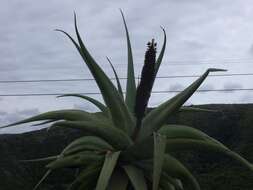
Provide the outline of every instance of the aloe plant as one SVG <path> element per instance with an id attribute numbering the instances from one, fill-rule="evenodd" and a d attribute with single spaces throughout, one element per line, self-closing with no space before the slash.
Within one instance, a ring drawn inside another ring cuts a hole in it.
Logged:
<path id="1" fill-rule="evenodd" d="M 194 190 L 200 190 L 200 186 L 195 178 L 187 168 L 176 158 L 172 155 L 173 151 L 187 150 L 192 149 L 213 151 L 230 156 L 242 164 L 253 172 L 253 165 L 236 153 L 231 150 L 221 143 L 204 133 L 198 130 L 188 126 L 166 124 L 166 119 L 171 115 L 181 110 L 184 110 L 183 105 L 191 96 L 203 82 L 210 72 L 225 71 L 221 69 L 210 68 L 200 77 L 184 90 L 152 110 L 148 113 L 146 110 L 152 87 L 163 57 L 166 45 L 166 34 L 163 28 L 164 39 L 161 51 L 156 60 L 156 44 L 153 40 L 149 42 L 145 57 L 140 84 L 136 88 L 132 53 L 128 30 L 123 13 L 121 11 L 127 38 L 128 56 L 128 73 L 125 98 L 116 72 L 109 59 L 117 80 L 117 88 L 96 62 L 85 46 L 79 33 L 75 15 L 75 32 L 77 37 L 77 41 L 64 31 L 58 30 L 64 34 L 71 40 L 91 72 L 99 88 L 104 100 L 104 104 L 92 98 L 78 94 L 67 94 L 62 97 L 73 96 L 89 101 L 99 108 L 100 112 L 95 114 L 80 110 L 72 110 L 70 109 L 47 112 L 0 128 L 40 121 L 39 125 L 47 123 L 52 123 L 49 129 L 56 128 L 72 128 L 82 130 L 84 135 L 70 143 L 59 155 L 29 161 L 49 161 L 46 167 L 48 171 L 34 188 L 35 190 L 51 172 L 59 168 L 75 168 L 79 169 L 78 175 L 70 185 L 69 190 L 75 189 L 82 190 L 92 189 L 99 190 L 179 190 L 187 189 Z M 209 111 L 200 109 L 199 111 Z"/>

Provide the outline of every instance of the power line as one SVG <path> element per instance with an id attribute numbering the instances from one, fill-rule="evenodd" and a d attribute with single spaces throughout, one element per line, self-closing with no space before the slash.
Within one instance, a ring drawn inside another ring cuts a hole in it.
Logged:
<path id="1" fill-rule="evenodd" d="M 234 88 L 229 89 L 202 89 L 195 91 L 200 93 L 203 92 L 225 92 L 240 91 L 253 91 L 253 88 Z M 151 93 L 159 93 L 157 94 L 162 93 L 179 93 L 183 91 L 179 90 L 165 90 L 163 91 L 154 91 Z"/>
<path id="2" fill-rule="evenodd" d="M 226 67 L 229 64 L 243 64 L 241 63 L 252 64 L 253 62 L 253 60 L 245 62 L 240 61 L 226 62 L 217 62 L 219 63 L 211 62 L 193 62 L 195 61 L 189 62 L 182 62 L 184 61 L 180 62 L 181 61 L 175 62 L 177 61 L 173 62 L 172 61 L 168 62 L 168 64 L 164 64 L 165 67 L 165 65 L 168 66 L 174 66 L 172 67 L 179 66 L 196 66 L 213 65 L 213 64 L 221 66 L 225 65 Z"/>
<path id="3" fill-rule="evenodd" d="M 68 93 L 25 93 L 23 94 L 0 94 L 0 97 L 18 97 L 33 96 L 58 96 L 66 94 L 70 94 Z M 73 93 L 75 94 L 90 95 L 99 95 L 102 93 L 96 92 L 91 92 L 89 93 Z M 73 94 L 72 92 L 71 94 Z"/>
<path id="4" fill-rule="evenodd" d="M 171 66 L 194 66 L 209 65 L 213 64 L 220 65 L 226 64 L 224 65 L 231 64 L 239 64 L 244 63 L 251 64 L 253 63 L 253 59 L 246 58 L 242 59 L 243 58 L 235 59 L 231 59 L 227 58 L 229 59 L 217 59 L 197 60 L 199 61 L 193 60 L 173 60 L 165 61 L 167 62 L 162 65 Z M 119 65 L 126 65 L 124 64 L 116 64 Z M 143 64 L 138 64 L 141 65 Z"/>
<path id="5" fill-rule="evenodd" d="M 25 93 L 23 94 L 0 94 L 0 97 L 17 97 L 34 96 L 58 96 L 66 94 L 69 94 L 67 93 Z M 225 92 L 242 91 L 253 91 L 253 88 L 238 88 L 232 89 L 233 88 L 229 89 L 202 89 L 195 91 L 199 93 L 206 92 Z M 160 91 L 155 91 L 151 92 L 154 94 L 158 94 L 175 93 L 179 93 L 183 91 L 179 90 L 162 90 Z M 91 95 L 101 95 L 101 93 L 99 92 L 88 92 L 86 93 L 75 93 L 74 94 Z"/>
<path id="6" fill-rule="evenodd" d="M 232 74 L 226 74 L 212 75 L 208 75 L 208 77 L 222 77 L 237 76 L 253 76 L 253 73 L 234 73 Z M 200 75 L 172 75 L 170 76 L 159 76 L 155 78 L 193 78 L 202 76 Z"/>
<path id="7" fill-rule="evenodd" d="M 73 79 L 75 78 L 70 78 L 68 79 L 53 79 L 29 80 L 0 80 L 0 83 L 33 83 L 50 82 L 71 82 L 88 81 L 93 81 L 96 79 L 92 78 L 79 78 Z M 170 75 L 166 76 L 157 76 L 156 78 L 164 79 L 165 78 L 194 78 L 202 76 L 200 75 Z M 253 76 L 253 73 L 234 73 L 232 74 L 226 74 L 212 75 L 207 76 L 209 77 L 222 77 L 239 76 Z M 120 77 L 119 79 L 124 80 L 128 79 L 125 77 Z M 112 77 L 110 80 L 114 80 L 116 79 Z M 139 79 L 137 76 L 136 79 Z"/>

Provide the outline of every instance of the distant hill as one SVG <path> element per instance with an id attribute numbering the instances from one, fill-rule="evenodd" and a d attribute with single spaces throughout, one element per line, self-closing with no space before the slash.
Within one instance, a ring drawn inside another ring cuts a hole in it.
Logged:
<path id="1" fill-rule="evenodd" d="M 78 131 L 70 130 L 56 129 L 51 131 L 42 130 L 22 134 L 8 135 L 0 135 L 0 190 L 31 190 L 41 177 L 45 171 L 44 167 L 44 163 L 25 163 L 20 160 L 36 158 L 58 154 L 71 140 L 81 135 Z M 226 145 L 246 158 L 253 163 L 253 104 L 223 105 L 203 105 L 195 107 L 205 108 L 219 111 L 217 112 L 208 113 L 206 112 L 190 112 L 186 111 L 178 113 L 172 118 L 168 118 L 168 123 L 177 123 L 191 126 L 199 129 L 222 142 Z M 253 190 L 253 174 L 246 169 L 227 157 L 208 152 L 201 152 L 197 153 L 193 151 L 191 152 L 181 152 L 176 154 L 191 170 L 197 178 L 203 190 Z M 41 186 L 40 190 L 64 190 L 73 178 L 75 174 L 72 170 L 65 169 L 52 174 Z"/>

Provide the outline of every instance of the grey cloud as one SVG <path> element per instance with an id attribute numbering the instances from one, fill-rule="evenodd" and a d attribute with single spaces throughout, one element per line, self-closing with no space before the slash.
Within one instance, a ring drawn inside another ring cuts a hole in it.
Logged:
<path id="1" fill-rule="evenodd" d="M 17 112 L 17 114 L 23 115 L 27 116 L 27 115 L 31 116 L 29 115 L 34 115 L 39 114 L 39 110 L 34 108 L 35 109 L 27 109 Z"/>
<path id="2" fill-rule="evenodd" d="M 243 85 L 239 83 L 235 83 L 229 82 L 230 83 L 225 83 L 223 87 L 225 88 L 223 89 L 238 89 L 243 88 Z M 227 91 L 230 92 L 234 92 L 232 91 Z"/>
<path id="3" fill-rule="evenodd" d="M 204 85 L 199 87 L 199 90 L 214 90 L 214 88 L 215 90 L 214 85 L 210 84 L 206 84 Z"/>
<path id="4" fill-rule="evenodd" d="M 7 112 L 1 111 L 0 112 L 0 117 L 2 117 L 8 114 Z"/>
<path id="5" fill-rule="evenodd" d="M 199 51 L 197 52 L 204 50 L 202 49 L 208 48 L 208 45 L 198 41 L 199 40 L 184 40 L 183 43 L 185 47 L 185 49 L 195 49 L 195 51 Z"/>
<path id="6" fill-rule="evenodd" d="M 171 91 L 178 91 L 183 89 L 183 85 L 181 84 L 173 84 L 172 86 L 171 84 L 168 90 Z"/>
<path id="7" fill-rule="evenodd" d="M 2 122 L 0 123 L 11 123 L 16 122 L 18 121 L 26 118 L 29 117 L 39 114 L 39 113 L 38 109 L 25 109 L 23 110 L 11 113 L 8 113 L 8 115 L 5 111 L 4 114 L 1 114 L 1 120 Z"/>
<path id="8" fill-rule="evenodd" d="M 9 123 L 7 124 L 12 123 L 22 120 L 23 119 L 24 119 L 20 114 L 16 113 L 10 113 L 6 116 L 1 118 L 1 123 L 7 123 L 5 124 Z"/>
<path id="9" fill-rule="evenodd" d="M 209 65 L 189 65 L 193 62 L 197 64 L 203 60 L 210 59 L 221 60 L 225 58 L 253 58 L 249 52 L 253 39 L 252 11 L 253 5 L 250 0 L 236 0 L 232 2 L 227 0 L 200 1 L 188 0 L 162 0 L 158 3 L 153 0 L 105 1 L 91 0 L 81 1 L 52 0 L 49 5 L 43 1 L 23 0 L 13 0 L 7 3 L 2 3 L 0 9 L 0 22 L 1 26 L 0 31 L 0 80 L 52 79 L 59 78 L 91 78 L 90 73 L 71 43 L 67 38 L 52 31 L 56 28 L 64 29 L 72 35 L 74 34 L 73 17 L 73 10 L 77 12 L 79 29 L 87 47 L 100 65 L 112 74 L 104 56 L 110 56 L 121 77 L 126 75 L 127 54 L 125 33 L 120 13 L 118 8 L 122 8 L 125 14 L 130 34 L 136 68 L 136 73 L 139 73 L 143 62 L 147 41 L 154 37 L 158 43 L 158 53 L 160 50 L 163 36 L 159 26 L 161 25 L 166 28 L 168 42 L 163 63 L 159 72 L 159 76 L 176 75 L 185 75 L 200 74 L 209 67 L 213 67 L 217 61 Z M 1 92 L 9 93 L 38 92 L 61 92 L 97 90 L 93 84 L 87 82 L 78 84 L 62 83 L 55 84 L 9 85 L 0 85 Z M 253 67 L 245 67 L 244 62 L 239 66 L 233 65 L 228 62 L 228 68 L 232 71 L 239 72 L 253 72 Z M 181 80 L 174 85 L 166 85 L 156 86 L 157 90 L 162 87 L 164 89 L 178 89 L 186 85 L 188 80 Z M 14 107 L 19 104 L 20 99 L 12 99 L 12 106 L 4 107 L 10 112 L 15 112 Z M 201 87 L 201 89 L 214 89 L 218 79 L 213 79 L 208 84 Z M 189 66 L 179 66 L 166 64 L 172 60 L 181 61 Z M 195 104 L 200 100 L 207 102 L 204 98 L 189 100 Z M 240 101 L 240 96 L 234 93 L 234 100 Z M 13 120 L 19 116 L 12 115 L 8 120 Z M 219 81 L 219 86 L 226 87 L 224 83 Z M 32 108 L 33 104 L 27 104 L 27 109 Z M 160 97 L 152 101 L 159 103 Z M 94 109 L 90 107 L 81 107 L 87 109 Z M 245 86 L 251 86 L 250 81 Z M 9 100 L 2 99 L 1 103 Z M 75 105 L 76 109 L 81 106 Z"/>
<path id="10" fill-rule="evenodd" d="M 13 123 L 27 118 L 39 114 L 38 109 L 25 109 L 20 111 L 9 113 L 1 111 L 0 116 L 0 120 L 1 126 Z M 44 126 L 33 128 L 29 127 L 32 125 L 28 124 L 24 124 L 22 125 L 6 128 L 0 129 L 0 134 L 8 133 L 21 133 L 33 130 L 35 130 L 43 128 Z"/>

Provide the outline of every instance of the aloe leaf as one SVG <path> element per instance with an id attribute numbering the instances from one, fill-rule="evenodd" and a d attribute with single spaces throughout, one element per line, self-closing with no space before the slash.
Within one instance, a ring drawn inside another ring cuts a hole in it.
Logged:
<path id="1" fill-rule="evenodd" d="M 44 180 L 48 177 L 51 172 L 51 170 L 48 170 L 43 176 L 40 180 L 35 186 L 33 189 L 33 190 L 37 190 L 38 188 Z"/>
<path id="2" fill-rule="evenodd" d="M 166 153 L 170 153 L 170 152 L 191 150 L 206 151 L 220 153 L 224 154 L 232 158 L 236 161 L 240 163 L 247 168 L 252 171 L 253 171 L 253 165 L 237 153 L 231 150 L 221 143 L 217 141 L 214 139 L 208 140 L 210 139 L 204 140 L 197 139 L 183 138 L 179 138 L 173 139 L 167 138 L 166 149 Z M 126 150 L 122 152 L 122 158 L 124 158 L 128 161 L 151 159 L 153 155 L 152 148 L 154 145 L 153 139 L 152 137 L 148 137 L 141 142 L 136 143 L 135 146 L 131 146 Z"/>
<path id="3" fill-rule="evenodd" d="M 170 155 L 169 154 L 165 154 L 164 158 L 163 169 L 163 176 L 164 178 L 164 174 L 171 177 L 180 179 L 183 183 L 189 185 L 190 188 L 191 186 L 191 190 L 200 190 L 199 184 L 198 183 L 194 177 L 182 163 Z M 144 160 L 136 162 L 136 165 L 147 171 L 152 171 L 153 160 L 151 159 L 149 160 Z"/>
<path id="4" fill-rule="evenodd" d="M 32 159 L 24 160 L 18 160 L 21 162 L 36 162 L 51 161 L 55 160 L 60 156 L 58 155 L 56 156 L 52 156 L 41 158 Z"/>
<path id="5" fill-rule="evenodd" d="M 135 190 L 146 190 L 148 189 L 147 186 L 145 178 L 143 172 L 139 169 L 135 167 L 132 165 L 127 165 L 123 166 L 123 167 L 131 182 Z"/>
<path id="6" fill-rule="evenodd" d="M 166 145 L 166 137 L 163 136 L 159 134 L 154 133 L 154 156 L 153 173 L 153 190 L 158 190 L 160 178 L 162 171 L 163 164 L 165 151 Z"/>
<path id="7" fill-rule="evenodd" d="M 170 176 L 164 173 L 163 174 L 161 179 L 161 183 L 162 181 L 167 182 L 168 182 L 174 186 L 175 190 L 183 190 L 183 187 L 181 181 L 177 179 L 173 178 Z"/>
<path id="8" fill-rule="evenodd" d="M 58 98 L 63 97 L 78 97 L 86 100 L 92 103 L 97 107 L 104 113 L 107 113 L 108 111 L 107 107 L 103 104 L 97 100 L 88 96 L 83 95 L 79 94 L 65 94 L 63 95 L 57 96 Z"/>
<path id="9" fill-rule="evenodd" d="M 166 151 L 167 153 L 175 151 L 190 150 L 200 150 L 220 153 L 224 154 L 232 158 L 240 163 L 246 167 L 250 170 L 253 171 L 253 165 L 245 159 L 235 152 L 229 149 L 224 145 L 218 141 L 210 137 L 201 136 L 201 132 L 199 137 L 198 135 L 199 134 L 194 132 L 194 138 L 189 138 L 189 136 L 187 138 L 178 138 L 181 137 L 175 138 L 167 138 Z M 127 150 L 122 152 L 122 157 L 127 159 L 131 161 L 132 160 L 151 159 L 152 157 L 152 147 L 154 146 L 153 141 L 154 140 L 150 137 L 145 139 L 141 142 L 139 142 L 133 146 L 129 147 Z M 166 136 L 164 131 L 164 133 L 161 133 Z M 188 136 L 189 134 L 189 130 L 186 134 L 188 133 Z"/>
<path id="10" fill-rule="evenodd" d="M 89 180 L 86 180 L 81 183 L 77 190 L 93 190 L 94 186 L 94 179 L 89 178 Z"/>
<path id="11" fill-rule="evenodd" d="M 134 123 L 133 119 L 130 114 L 130 113 L 116 88 L 107 76 L 95 61 L 85 46 L 80 36 L 77 26 L 76 15 L 75 16 L 75 29 L 78 40 L 80 46 L 77 46 L 77 50 L 78 50 L 81 56 L 88 67 L 96 82 L 99 88 L 105 102 L 109 109 L 111 113 L 112 119 L 115 125 L 116 126 L 120 128 L 124 131 L 130 134 L 133 132 Z M 74 44 L 76 45 L 76 41 Z"/>
<path id="12" fill-rule="evenodd" d="M 124 149 L 131 145 L 132 141 L 129 136 L 128 136 L 123 132 L 119 129 L 99 123 L 95 123 L 94 121 L 90 122 L 82 121 L 72 121 L 74 122 L 67 121 L 63 121 L 61 122 L 57 122 L 52 125 L 52 127 L 64 127 L 78 129 L 82 130 L 85 133 L 89 135 L 96 136 L 97 136 L 103 139 L 113 146 L 116 149 Z"/>
<path id="13" fill-rule="evenodd" d="M 117 170 L 117 168 L 113 173 L 109 182 L 108 187 L 107 189 L 110 190 L 127 190 L 128 182 L 129 181 L 127 175 L 123 172 L 121 170 Z"/>
<path id="14" fill-rule="evenodd" d="M 88 186 L 89 186 L 93 185 L 96 181 L 98 177 L 101 166 L 93 165 L 92 165 L 87 168 L 83 169 L 80 173 L 70 185 L 68 188 L 68 190 L 75 190 L 80 188 L 84 190 L 86 190 Z"/>
<path id="15" fill-rule="evenodd" d="M 38 126 L 48 124 L 56 121 L 58 120 L 46 120 L 48 121 L 39 122 L 41 123 L 34 124 L 31 126 Z"/>
<path id="16" fill-rule="evenodd" d="M 124 130 L 129 132 L 130 133 L 129 131 L 131 131 L 134 125 L 133 123 L 133 119 L 130 114 L 126 106 L 123 101 L 114 85 L 97 64 L 84 45 L 79 34 L 77 27 L 76 20 L 76 15 L 75 17 L 75 26 L 76 32 L 80 46 L 76 43 L 74 39 L 66 32 L 61 30 L 56 30 L 65 34 L 72 42 L 75 46 L 85 62 L 95 79 L 101 92 L 105 102 L 109 109 L 112 115 L 112 118 L 115 124 L 115 125 L 120 127 Z"/>
<path id="17" fill-rule="evenodd" d="M 63 155 L 67 155 L 75 153 L 79 151 L 90 150 L 100 151 L 103 150 L 113 150 L 113 147 L 108 143 L 104 140 L 98 137 L 94 136 L 84 136 L 75 140 L 68 145 L 62 152 Z"/>
<path id="18" fill-rule="evenodd" d="M 114 73 L 116 79 L 118 90 L 120 94 L 122 97 L 123 98 L 124 98 L 123 93 L 123 92 L 120 82 L 119 78 L 115 69 L 112 63 L 111 64 L 111 60 L 107 57 L 106 57 Z"/>
<path id="19" fill-rule="evenodd" d="M 175 190 L 183 190 L 182 184 L 180 180 L 175 178 L 173 178 L 170 176 L 169 176 L 163 172 L 162 173 L 159 185 L 159 187 L 162 187 L 163 182 L 169 183 L 173 186 Z M 137 164 L 136 165 L 140 167 L 144 171 L 145 175 L 145 176 L 149 181 L 153 182 L 152 179 L 152 172 L 153 174 L 152 166 L 153 168 L 152 163 L 152 161 L 147 163 L 147 161 L 144 165 L 142 162 L 144 161 L 138 161 L 133 163 Z"/>
<path id="20" fill-rule="evenodd" d="M 120 151 L 116 152 L 109 153 L 107 154 L 101 171 L 99 176 L 97 184 L 95 190 L 104 190 L 106 189 L 113 172 L 116 166 L 120 153 Z"/>
<path id="21" fill-rule="evenodd" d="M 223 144 L 213 138 L 209 136 L 205 133 L 199 130 L 198 129 L 183 125 L 166 125 L 164 126 L 158 130 L 158 133 L 167 137 L 168 140 L 179 139 L 187 139 L 200 140 L 209 141 L 215 143 L 216 143 L 221 146 L 225 146 Z"/>
<path id="22" fill-rule="evenodd" d="M 133 62 L 133 58 L 131 44 L 128 30 L 124 15 L 122 11 L 123 10 L 120 10 L 124 24 L 126 35 L 127 40 L 128 58 L 128 63 L 127 78 L 126 95 L 125 101 L 129 109 L 132 113 L 134 112 L 135 100 L 136 95 L 136 91 L 135 76 Z"/>
<path id="23" fill-rule="evenodd" d="M 190 113 L 190 111 L 195 112 L 208 112 L 217 113 L 221 111 L 217 110 L 214 110 L 201 108 L 189 107 L 181 107 L 179 111 L 181 112 L 185 111 L 189 111 Z"/>
<path id="24" fill-rule="evenodd" d="M 153 157 L 154 151 L 154 141 L 153 137 L 150 136 L 150 137 L 144 139 L 144 140 L 136 142 L 136 143 L 128 147 L 126 150 L 122 151 L 121 155 L 121 159 L 126 162 L 130 162 L 134 161 L 139 160 L 151 159 Z"/>
<path id="25" fill-rule="evenodd" d="M 158 57 L 156 62 L 155 67 L 156 74 L 154 75 L 157 75 L 157 73 L 161 64 L 164 54 L 166 47 L 166 33 L 164 28 L 162 27 L 160 28 L 163 30 L 164 38 L 163 45 L 160 53 Z"/>
<path id="26" fill-rule="evenodd" d="M 205 141 L 196 140 L 188 139 L 179 139 L 175 140 L 167 140 L 166 152 L 176 151 L 185 150 L 201 150 L 205 151 L 221 153 L 226 155 L 232 158 L 240 163 L 246 167 L 250 170 L 253 171 L 253 165 L 237 153 L 231 150 L 226 147 L 216 143 Z"/>
<path id="27" fill-rule="evenodd" d="M 166 153 L 163 168 L 164 172 L 165 172 L 170 176 L 178 178 L 182 180 L 182 182 L 188 184 L 191 188 L 193 190 L 200 190 L 200 187 L 196 179 L 195 178 L 187 168 L 179 161 L 172 156 Z"/>
<path id="28" fill-rule="evenodd" d="M 174 186 L 169 182 L 164 180 L 161 180 L 161 185 L 162 189 L 167 190 L 176 190 Z"/>
<path id="29" fill-rule="evenodd" d="M 62 110 L 46 112 L 20 121 L 15 123 L 10 124 L 5 126 L 0 127 L 0 128 L 4 128 L 17 125 L 33 122 L 45 120 L 52 120 L 52 122 L 58 120 L 71 120 L 69 121 L 81 120 L 85 121 L 86 120 L 91 120 L 95 119 L 93 115 L 89 113 L 84 111 L 67 109 L 68 110 Z"/>
<path id="30" fill-rule="evenodd" d="M 199 130 L 188 126 L 180 125 L 163 125 L 157 132 L 162 135 L 166 137 L 169 140 L 185 139 L 206 141 L 214 143 L 220 146 L 224 146 L 223 144 L 216 140 Z M 154 145 L 153 139 L 152 137 L 148 137 L 140 141 L 139 141 L 134 145 L 133 145 L 127 149 L 128 150 L 122 152 L 122 155 L 127 155 L 124 157 L 127 157 L 131 159 L 147 159 L 151 157 Z"/>
<path id="31" fill-rule="evenodd" d="M 68 156 L 63 156 L 58 158 L 57 160 L 53 161 L 46 165 L 46 168 L 53 170 L 60 168 L 75 167 L 80 167 L 88 165 L 91 163 L 99 163 L 103 161 L 104 156 L 95 154 L 94 152 L 90 151 L 84 151 L 86 152 L 81 152 Z"/>
<path id="32" fill-rule="evenodd" d="M 211 71 L 212 72 L 220 71 L 224 71 L 226 70 L 218 69 L 208 69 L 205 73 L 188 87 L 177 95 L 171 99 L 162 104 L 147 114 L 145 118 L 143 120 L 143 126 L 141 129 L 140 133 L 139 140 L 151 135 L 151 134 L 159 129 L 162 125 L 166 123 L 168 116 L 178 110 L 192 95 L 202 83 Z"/>

